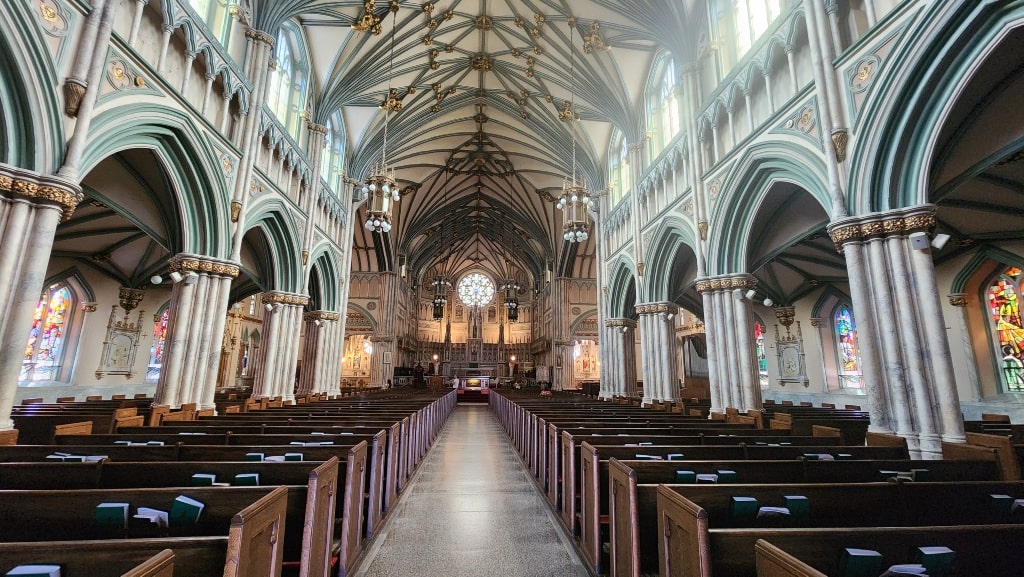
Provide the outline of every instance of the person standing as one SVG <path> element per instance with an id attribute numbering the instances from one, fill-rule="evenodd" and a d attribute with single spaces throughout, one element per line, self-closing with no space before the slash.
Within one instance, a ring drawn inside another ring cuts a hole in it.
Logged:
<path id="1" fill-rule="evenodd" d="M 460 381 L 458 377 L 457 376 L 453 376 L 452 383 L 452 388 L 455 389 L 459 389 L 460 387 Z"/>

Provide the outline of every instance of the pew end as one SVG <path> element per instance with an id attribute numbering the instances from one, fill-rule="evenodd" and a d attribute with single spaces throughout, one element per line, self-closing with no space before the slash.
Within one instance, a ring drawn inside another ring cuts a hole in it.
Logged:
<path id="1" fill-rule="evenodd" d="M 175 554 L 169 549 L 164 549 L 146 561 L 129 571 L 122 574 L 122 577 L 174 577 L 174 562 Z"/>
<path id="2" fill-rule="evenodd" d="M 257 575 L 279 577 L 282 570 L 285 520 L 287 509 L 287 487 L 281 486 L 233 516 L 230 527 L 227 554 L 224 570 L 224 577 L 248 577 Z"/>
<path id="3" fill-rule="evenodd" d="M 781 549 L 762 539 L 758 539 L 755 544 L 756 564 L 757 577 L 827 577 L 826 575 Z"/>
<path id="4" fill-rule="evenodd" d="M 9 429 L 7 430 L 0 431 L 0 446 L 11 445 L 16 445 L 18 438 L 18 429 Z"/>
<path id="5" fill-rule="evenodd" d="M 966 433 L 966 439 L 968 444 L 975 446 L 990 448 L 996 451 L 999 466 L 1002 472 L 1004 482 L 1021 480 L 1020 464 L 1016 456 L 1015 449 L 1009 436 L 995 435 L 976 433 Z"/>

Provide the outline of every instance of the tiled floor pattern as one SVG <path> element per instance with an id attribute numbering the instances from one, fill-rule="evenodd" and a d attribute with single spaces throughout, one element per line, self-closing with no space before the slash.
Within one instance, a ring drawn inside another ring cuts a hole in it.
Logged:
<path id="1" fill-rule="evenodd" d="M 588 573 L 505 435 L 487 405 L 458 405 L 400 499 L 396 511 L 391 515 L 353 576 L 358 577 L 587 577 Z"/>

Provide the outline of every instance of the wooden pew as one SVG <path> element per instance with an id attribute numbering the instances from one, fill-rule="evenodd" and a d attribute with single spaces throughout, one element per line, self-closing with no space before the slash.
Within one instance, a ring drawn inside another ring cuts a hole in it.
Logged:
<path id="1" fill-rule="evenodd" d="M 157 538 L 97 541 L 49 541 L 26 543 L 0 543 L 0 570 L 5 571 L 16 565 L 40 563 L 61 565 L 65 570 L 64 575 L 80 575 L 92 577 L 144 577 L 132 571 L 143 568 L 151 560 L 174 547 L 174 566 L 179 577 L 223 577 L 228 541 L 227 535 L 212 537 Z M 170 577 L 157 572 L 158 577 Z"/>
<path id="2" fill-rule="evenodd" d="M 175 554 L 169 549 L 165 549 L 145 561 L 122 575 L 122 577 L 173 577 L 174 571 L 174 562 Z"/>
<path id="3" fill-rule="evenodd" d="M 116 502 L 116 497 L 130 494 L 132 507 L 144 504 L 166 509 L 180 490 L 105 491 L 2 491 L 0 497 L 0 558 L 7 562 L 13 557 L 33 560 L 16 562 L 40 562 L 40 556 L 51 552 L 51 563 L 59 555 L 76 554 L 72 562 L 99 567 L 117 563 L 125 554 L 136 555 L 141 551 L 154 552 L 168 548 L 175 550 L 181 574 L 238 577 L 279 576 L 285 517 L 287 505 L 287 488 L 232 488 L 215 495 L 215 489 L 191 489 L 187 492 L 207 504 L 196 527 L 170 528 L 167 533 L 188 533 L 181 536 L 124 538 L 126 531 L 97 529 L 93 525 L 93 509 L 99 502 Z M 40 525 L 48 525 L 47 531 L 65 539 L 57 541 L 40 541 L 29 538 L 39 534 Z M 106 540 L 81 540 L 83 536 L 114 537 Z M 28 512 L 19 517 L 17 511 Z"/>
<path id="4" fill-rule="evenodd" d="M 652 570 L 657 547 L 657 538 L 650 532 L 658 516 L 658 487 L 687 488 L 697 485 L 675 485 L 675 470 L 691 470 L 697 473 L 713 473 L 722 469 L 735 471 L 739 484 L 858 483 L 868 483 L 883 480 L 879 470 L 909 471 L 913 469 L 928 469 L 930 479 L 942 481 L 997 481 L 1000 474 L 992 461 L 913 461 L 909 460 L 887 461 L 808 461 L 802 460 L 770 461 L 622 461 L 612 458 L 609 462 L 609 486 L 605 495 L 609 496 L 609 517 L 611 537 L 612 574 L 618 577 L 638 575 Z"/>

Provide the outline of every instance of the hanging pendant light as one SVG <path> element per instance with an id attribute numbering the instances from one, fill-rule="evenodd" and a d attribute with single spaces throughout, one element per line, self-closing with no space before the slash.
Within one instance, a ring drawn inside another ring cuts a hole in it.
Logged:
<path id="1" fill-rule="evenodd" d="M 400 201 L 400 192 L 396 182 L 394 168 L 389 168 L 387 161 L 387 147 L 389 116 L 392 111 L 401 110 L 401 101 L 396 98 L 396 90 L 392 89 L 395 36 L 395 22 L 399 3 L 392 1 L 389 7 L 393 17 L 387 97 L 381 107 L 385 112 L 381 164 L 372 166 L 370 176 L 365 180 L 360 189 L 363 199 L 367 201 L 367 216 L 364 227 L 372 232 L 388 233 L 392 227 L 392 215 L 393 203 Z"/>
<path id="2" fill-rule="evenodd" d="M 581 243 L 589 238 L 590 224 L 587 212 L 593 202 L 585 183 L 577 179 L 575 130 L 572 123 L 578 122 L 579 119 L 575 112 L 574 99 L 575 82 L 574 51 L 573 41 L 576 22 L 575 18 L 569 17 L 570 34 L 571 78 L 570 101 L 567 105 L 559 114 L 560 119 L 568 123 L 570 135 L 572 140 L 572 157 L 571 176 L 566 176 L 563 181 L 562 192 L 556 206 L 562 211 L 563 219 L 563 240 L 572 243 Z"/>

